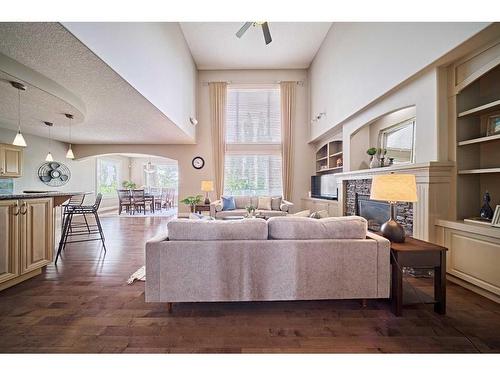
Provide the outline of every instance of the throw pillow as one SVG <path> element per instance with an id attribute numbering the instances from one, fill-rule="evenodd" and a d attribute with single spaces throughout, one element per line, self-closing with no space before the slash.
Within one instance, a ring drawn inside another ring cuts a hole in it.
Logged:
<path id="1" fill-rule="evenodd" d="M 312 218 L 318 219 L 325 218 L 329 216 L 327 211 L 325 210 L 321 210 L 319 211 L 314 212 L 309 216 Z"/>
<path id="2" fill-rule="evenodd" d="M 234 197 L 232 196 L 228 196 L 230 197 L 222 197 L 223 206 L 222 210 L 225 211 L 234 210 L 236 209 Z"/>
<path id="3" fill-rule="evenodd" d="M 311 213 L 310 210 L 305 210 L 292 214 L 291 215 L 291 216 L 302 217 L 310 217 Z"/>
<path id="4" fill-rule="evenodd" d="M 272 200 L 271 197 L 259 197 L 258 200 L 258 205 L 257 209 L 260 210 L 271 210 L 271 204 Z"/>
<path id="5" fill-rule="evenodd" d="M 275 211 L 280 211 L 281 204 L 282 200 L 282 197 L 272 197 L 271 200 L 271 209 Z"/>

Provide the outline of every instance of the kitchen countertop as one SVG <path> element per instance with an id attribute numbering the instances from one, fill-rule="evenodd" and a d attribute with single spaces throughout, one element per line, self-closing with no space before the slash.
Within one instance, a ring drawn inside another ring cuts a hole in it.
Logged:
<path id="1" fill-rule="evenodd" d="M 51 197 L 72 196 L 86 194 L 93 194 L 93 192 L 71 192 L 49 191 L 40 191 L 38 192 L 21 193 L 5 194 L 0 194 L 0 200 L 21 199 L 27 199 L 46 198 Z"/>

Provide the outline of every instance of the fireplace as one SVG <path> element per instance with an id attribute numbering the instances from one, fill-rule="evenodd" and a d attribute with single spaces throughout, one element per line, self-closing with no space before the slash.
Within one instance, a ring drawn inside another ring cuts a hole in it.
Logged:
<path id="1" fill-rule="evenodd" d="M 390 215 L 390 206 L 387 202 L 370 200 L 371 179 L 354 179 L 343 181 L 345 194 L 344 201 L 344 209 L 345 215 L 358 215 L 368 219 L 368 228 L 375 231 L 379 230 L 381 225 L 389 219 Z M 395 210 L 396 221 L 402 225 L 407 235 L 413 235 L 413 203 L 397 202 Z"/>
<path id="2" fill-rule="evenodd" d="M 364 217 L 368 222 L 368 229 L 374 231 L 379 231 L 381 225 L 385 222 L 389 220 L 390 216 L 390 206 L 388 202 L 378 201 L 374 200 L 370 200 L 369 195 L 362 194 L 356 193 L 355 212 L 356 215 Z"/>

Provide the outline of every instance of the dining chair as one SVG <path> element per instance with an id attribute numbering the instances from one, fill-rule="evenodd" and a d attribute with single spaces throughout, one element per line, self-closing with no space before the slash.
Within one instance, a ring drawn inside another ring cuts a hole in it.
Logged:
<path id="1" fill-rule="evenodd" d="M 130 191 L 131 190 L 125 189 L 119 189 L 117 190 L 119 201 L 119 214 L 120 216 L 122 212 L 122 208 L 125 207 L 126 212 L 131 213 L 132 203 Z"/>
<path id="2" fill-rule="evenodd" d="M 137 208 L 139 208 L 139 213 L 142 210 L 145 216 L 146 212 L 146 203 L 149 203 L 151 206 L 151 202 L 148 202 L 145 198 L 145 193 L 143 189 L 135 189 L 131 191 L 133 208 L 133 213 L 137 212 Z"/>

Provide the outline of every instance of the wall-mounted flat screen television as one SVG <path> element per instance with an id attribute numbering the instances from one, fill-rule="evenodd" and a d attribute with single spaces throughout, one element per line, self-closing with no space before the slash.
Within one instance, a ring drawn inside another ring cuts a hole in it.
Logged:
<path id="1" fill-rule="evenodd" d="M 311 197 L 318 198 L 335 200 L 338 199 L 338 193 L 337 182 L 334 174 L 323 174 L 325 175 L 313 176 L 311 178 Z"/>

